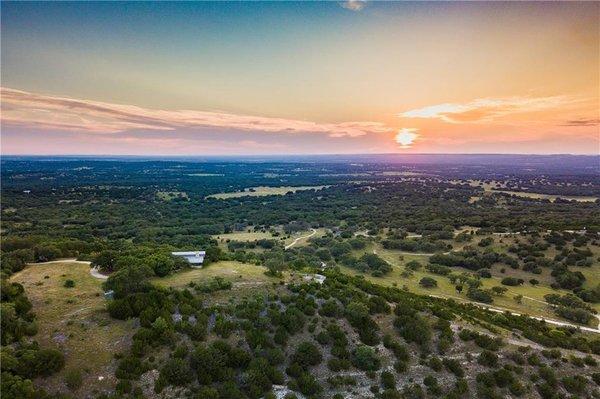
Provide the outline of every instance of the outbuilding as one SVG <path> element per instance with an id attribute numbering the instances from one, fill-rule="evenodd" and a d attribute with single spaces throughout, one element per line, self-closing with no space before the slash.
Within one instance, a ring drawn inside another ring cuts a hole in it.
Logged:
<path id="1" fill-rule="evenodd" d="M 184 258 L 191 266 L 197 268 L 201 268 L 203 263 L 206 252 L 204 251 L 183 251 L 179 252 L 172 252 L 171 255 Z"/>

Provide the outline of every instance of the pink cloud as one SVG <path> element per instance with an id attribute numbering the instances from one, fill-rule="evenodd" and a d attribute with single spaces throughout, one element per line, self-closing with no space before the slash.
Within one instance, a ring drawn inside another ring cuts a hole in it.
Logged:
<path id="1" fill-rule="evenodd" d="M 1 120 L 3 125 L 25 128 L 77 131 L 107 134 L 141 129 L 171 131 L 179 129 L 202 127 L 225 128 L 246 131 L 292 134 L 297 133 L 319 133 L 332 137 L 356 137 L 374 133 L 388 133 L 393 130 L 383 123 L 363 121 L 336 123 L 323 123 L 301 120 L 288 119 L 191 110 L 158 110 L 129 105 L 117 104 L 44 95 L 7 88 L 1 88 L 2 115 Z"/>
<path id="2" fill-rule="evenodd" d="M 515 96 L 517 97 L 499 98 L 494 99 L 490 98 L 478 99 L 465 103 L 446 103 L 433 105 L 402 112 L 399 116 L 405 118 L 415 118 L 438 119 L 451 123 L 460 123 L 489 122 L 509 115 L 522 114 L 557 109 L 583 101 L 582 99 L 569 96 L 527 97 Z"/>

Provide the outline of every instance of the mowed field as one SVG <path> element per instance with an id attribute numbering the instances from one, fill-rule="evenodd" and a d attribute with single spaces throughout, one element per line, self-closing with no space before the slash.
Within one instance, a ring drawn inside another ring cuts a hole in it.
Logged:
<path id="1" fill-rule="evenodd" d="M 211 195 L 206 198 L 224 199 L 241 197 L 248 196 L 257 196 L 280 195 L 284 195 L 289 192 L 294 192 L 313 189 L 319 190 L 324 188 L 328 186 L 283 186 L 277 187 L 260 186 L 256 187 L 248 188 L 243 191 L 236 192 L 220 193 Z"/>
<path id="2" fill-rule="evenodd" d="M 66 261 L 62 262 L 29 265 L 23 270 L 10 277 L 11 282 L 18 282 L 24 286 L 28 297 L 32 303 L 39 329 L 38 334 L 32 338 L 43 346 L 57 348 L 65 354 L 66 365 L 60 372 L 38 382 L 50 391 L 67 390 L 63 377 L 71 370 L 79 370 L 83 378 L 82 388 L 72 394 L 76 397 L 81 397 L 85 394 L 96 393 L 112 390 L 116 381 L 114 375 L 115 360 L 114 354 L 126 349 L 130 344 L 129 340 L 133 332 L 133 321 L 120 321 L 110 318 L 106 310 L 106 304 L 101 287 L 101 281 L 94 278 L 89 274 L 89 264 Z M 67 288 L 63 285 L 68 278 L 76 283 L 74 288 Z"/>

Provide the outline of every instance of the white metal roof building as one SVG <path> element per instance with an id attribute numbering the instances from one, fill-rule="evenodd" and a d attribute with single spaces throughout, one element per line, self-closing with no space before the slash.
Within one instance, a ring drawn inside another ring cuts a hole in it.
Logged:
<path id="1" fill-rule="evenodd" d="M 183 257 L 193 267 L 202 267 L 202 266 L 206 252 L 204 251 L 184 251 L 180 252 L 172 252 L 171 255 L 176 256 Z"/>

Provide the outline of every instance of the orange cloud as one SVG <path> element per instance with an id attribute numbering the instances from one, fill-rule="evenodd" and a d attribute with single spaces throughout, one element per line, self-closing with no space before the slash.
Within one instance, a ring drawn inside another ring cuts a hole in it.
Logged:
<path id="1" fill-rule="evenodd" d="M 203 127 L 226 128 L 247 131 L 274 133 L 321 133 L 330 137 L 357 137 L 372 133 L 391 133 L 391 128 L 380 122 L 361 121 L 337 123 L 323 123 L 299 120 L 191 110 L 157 110 L 128 105 L 116 104 L 43 95 L 7 88 L 1 88 L 2 115 L 1 120 L 3 125 L 53 130 L 80 131 L 98 133 L 114 133 L 140 129 L 169 131 L 185 128 Z"/>
<path id="2" fill-rule="evenodd" d="M 517 97 L 500 98 L 496 99 L 488 98 L 474 100 L 470 102 L 461 104 L 455 103 L 445 103 L 402 112 L 399 116 L 406 118 L 416 118 L 439 119 L 449 123 L 468 123 L 489 122 L 509 115 L 522 114 L 555 109 L 580 102 L 583 99 L 569 96 L 529 97 Z"/>

